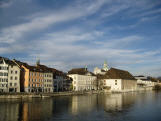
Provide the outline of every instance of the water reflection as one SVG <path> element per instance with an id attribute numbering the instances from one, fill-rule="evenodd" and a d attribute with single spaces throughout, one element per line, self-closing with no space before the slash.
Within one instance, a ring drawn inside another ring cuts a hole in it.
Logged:
<path id="1" fill-rule="evenodd" d="M 95 109 L 93 108 L 96 108 L 97 95 L 90 95 L 86 96 L 73 96 L 72 99 L 72 114 L 77 114 L 81 112 L 89 112 L 93 110 Z"/>
<path id="2" fill-rule="evenodd" d="M 58 97 L 41 99 L 37 98 L 37 99 L 15 100 L 17 99 L 11 100 L 4 100 L 0 99 L 0 121 L 48 121 L 67 120 L 71 121 L 92 120 L 92 121 L 96 120 L 100 121 L 111 120 L 118 120 L 123 121 L 126 119 L 133 121 L 141 115 L 145 115 L 145 117 L 143 117 L 142 116 L 142 121 L 144 121 L 144 118 L 147 120 L 145 114 L 141 114 L 145 109 L 147 113 L 153 111 L 161 109 L 161 93 L 149 92 L 151 93 L 135 93 L 113 94 L 104 94 L 94 95 L 74 96 Z M 157 113 L 161 114 L 158 110 L 158 112 L 154 114 L 153 113 L 149 116 L 151 116 L 155 115 L 158 120 Z M 155 103 L 155 109 L 153 109 L 153 108 Z M 154 120 L 149 120 L 152 121 Z"/>
<path id="3" fill-rule="evenodd" d="M 52 116 L 52 111 L 53 103 L 51 99 L 43 99 L 45 100 L 39 99 L 33 99 L 35 100 L 31 100 L 33 101 L 29 103 L 30 102 L 23 102 L 19 105 L 21 105 L 20 112 L 22 111 L 22 114 L 21 121 L 39 121 L 43 120 L 48 119 Z"/>
<path id="4" fill-rule="evenodd" d="M 17 121 L 19 116 L 19 104 L 15 102 L 11 102 L 9 103 L 0 103 L 0 121 Z"/>
<path id="5" fill-rule="evenodd" d="M 114 112 L 118 111 L 122 111 L 128 108 L 134 104 L 136 99 L 136 93 L 125 93 L 127 94 L 123 93 L 125 94 L 112 94 L 104 96 L 104 100 L 102 101 L 104 101 L 103 105 L 104 103 L 103 107 L 104 105 L 104 110 L 108 112 L 109 110 L 109 112 L 114 111 Z"/>

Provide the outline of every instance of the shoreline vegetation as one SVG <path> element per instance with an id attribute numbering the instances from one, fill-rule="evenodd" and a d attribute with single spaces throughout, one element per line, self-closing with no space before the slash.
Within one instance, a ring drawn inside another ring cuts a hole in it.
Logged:
<path id="1" fill-rule="evenodd" d="M 135 92 L 144 91 L 149 91 L 151 90 L 156 91 L 160 91 L 161 89 L 161 85 L 157 85 L 152 89 L 145 89 L 133 91 L 121 92 L 109 92 L 102 90 L 85 91 L 76 91 L 78 92 L 74 91 L 66 92 L 62 92 L 46 93 L 22 93 L 24 92 L 16 93 L 0 93 L 0 99 L 18 99 L 33 98 L 47 98 L 59 96 L 69 96 L 80 95 L 95 94 L 106 94 L 121 93 Z"/>

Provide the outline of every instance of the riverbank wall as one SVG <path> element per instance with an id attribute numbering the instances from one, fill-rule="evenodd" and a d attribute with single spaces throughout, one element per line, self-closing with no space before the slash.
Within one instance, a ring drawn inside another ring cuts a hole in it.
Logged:
<path id="1" fill-rule="evenodd" d="M 104 93 L 104 91 L 100 91 L 99 90 L 95 91 L 84 91 L 74 92 L 76 91 L 68 92 L 61 92 L 47 93 L 0 93 L 0 99 L 19 99 L 23 98 L 21 99 L 26 98 L 45 98 L 49 97 L 62 96 L 66 96 L 79 95 L 94 94 Z"/>
<path id="2" fill-rule="evenodd" d="M 84 91 L 79 91 L 75 92 L 77 91 L 64 92 L 60 92 L 46 93 L 22 93 L 24 92 L 18 93 L 0 93 L 0 99 L 16 99 L 31 98 L 45 98 L 59 96 L 68 96 L 79 95 L 94 94 L 105 94 L 109 93 L 107 94 L 114 93 L 123 93 L 132 92 L 147 91 L 153 90 L 153 87 L 141 87 L 143 88 L 138 88 L 135 90 L 131 90 L 117 91 L 101 90 Z"/>

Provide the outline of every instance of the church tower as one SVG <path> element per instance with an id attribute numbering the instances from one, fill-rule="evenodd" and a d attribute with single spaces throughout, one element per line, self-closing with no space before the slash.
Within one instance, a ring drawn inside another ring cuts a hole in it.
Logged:
<path id="1" fill-rule="evenodd" d="M 104 71 L 108 71 L 109 69 L 108 68 L 107 61 L 104 61 L 103 69 Z"/>
<path id="2" fill-rule="evenodd" d="M 40 65 L 40 59 L 38 57 L 36 61 L 36 66 Z"/>

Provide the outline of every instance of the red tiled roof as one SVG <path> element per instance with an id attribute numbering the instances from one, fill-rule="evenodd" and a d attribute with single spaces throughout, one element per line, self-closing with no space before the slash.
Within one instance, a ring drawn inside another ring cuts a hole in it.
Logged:
<path id="1" fill-rule="evenodd" d="M 68 74 L 74 74 L 85 75 L 89 73 L 92 75 L 95 75 L 91 72 L 90 72 L 85 68 L 76 68 L 74 69 L 70 69 L 72 70 L 68 71 Z"/>
<path id="2" fill-rule="evenodd" d="M 98 78 L 103 79 L 126 79 L 135 80 L 135 78 L 131 75 L 133 74 L 131 74 L 127 71 L 122 70 L 114 68 L 112 68 L 108 71 L 107 71 L 105 75 L 98 75 Z"/>

